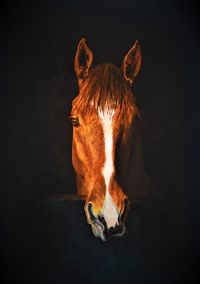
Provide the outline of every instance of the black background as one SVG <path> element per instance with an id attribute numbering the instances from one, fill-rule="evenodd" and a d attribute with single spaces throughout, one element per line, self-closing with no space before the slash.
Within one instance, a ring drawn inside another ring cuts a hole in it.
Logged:
<path id="1" fill-rule="evenodd" d="M 196 273 L 199 246 L 197 225 L 199 221 L 199 211 L 198 207 L 199 195 L 198 169 L 199 157 L 198 140 L 199 96 L 197 83 L 199 55 L 198 20 L 197 6 L 195 2 L 167 1 L 82 1 L 64 2 L 44 1 L 38 3 L 34 1 L 20 2 L 14 3 L 10 2 L 2 8 L 1 25 L 2 53 L 1 51 L 3 95 L 1 97 L 2 146 L 2 162 L 3 184 L 1 198 L 1 275 L 7 284 L 17 280 L 21 283 L 107 283 L 123 282 L 129 283 L 195 283 L 191 279 Z M 123 239 L 103 243 L 93 237 L 84 215 L 82 201 L 58 201 L 49 199 L 49 194 L 75 193 L 75 182 L 71 159 L 71 147 L 72 129 L 68 119 L 72 100 L 78 93 L 77 83 L 73 67 L 74 58 L 78 41 L 84 36 L 94 55 L 94 63 L 111 62 L 120 65 L 124 56 L 137 38 L 140 42 L 143 58 L 141 71 L 133 87 L 137 102 L 142 114 L 142 118 L 137 127 L 141 137 L 135 140 L 140 149 L 136 152 L 135 159 L 130 163 L 125 182 L 128 191 L 132 190 L 137 195 L 146 195 L 142 200 L 138 198 L 131 210 L 127 221 L 128 233 Z"/>

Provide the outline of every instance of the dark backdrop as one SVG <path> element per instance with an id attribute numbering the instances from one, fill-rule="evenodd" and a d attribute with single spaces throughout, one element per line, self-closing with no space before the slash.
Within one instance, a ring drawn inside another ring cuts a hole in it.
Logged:
<path id="1" fill-rule="evenodd" d="M 198 163 L 199 159 L 198 138 L 198 97 L 197 80 L 199 57 L 199 46 L 197 8 L 194 2 L 168 1 L 161 3 L 157 1 L 76 1 L 70 2 L 64 1 L 56 4 L 52 1 L 43 1 L 38 4 L 34 1 L 14 3 L 10 2 L 3 8 L 1 20 L 3 49 L 1 53 L 3 94 L 1 104 L 2 139 L 5 143 L 2 148 L 2 164 L 3 182 L 1 198 L 1 259 L 5 284 L 18 280 L 22 283 L 74 283 L 78 281 L 90 283 L 112 283 L 122 281 L 126 283 L 189 283 L 196 270 L 196 256 L 198 252 L 198 233 L 197 226 L 199 214 L 198 205 Z M 114 240 L 107 243 L 94 239 L 83 213 L 83 203 L 76 201 L 61 201 L 49 198 L 50 194 L 75 193 L 75 182 L 71 159 L 71 148 L 72 128 L 68 120 L 72 99 L 76 96 L 78 91 L 76 78 L 73 69 L 73 62 L 78 41 L 84 36 L 94 55 L 94 63 L 111 62 L 120 65 L 124 56 L 136 39 L 140 40 L 143 58 L 141 70 L 133 88 L 143 119 L 136 124 L 139 135 L 135 139 L 138 149 L 129 165 L 129 170 L 126 174 L 125 186 L 144 199 L 137 198 L 127 220 L 128 233 L 122 240 Z"/>

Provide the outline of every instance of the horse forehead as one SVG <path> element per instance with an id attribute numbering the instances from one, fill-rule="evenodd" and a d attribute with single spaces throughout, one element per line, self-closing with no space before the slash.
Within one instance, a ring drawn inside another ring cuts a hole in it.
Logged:
<path id="1" fill-rule="evenodd" d="M 113 109 L 111 109 L 107 107 L 104 108 L 106 109 L 102 109 L 101 107 L 98 107 L 98 114 L 100 119 L 103 124 L 104 127 L 108 126 L 112 123 L 113 117 L 115 113 L 115 110 Z"/>

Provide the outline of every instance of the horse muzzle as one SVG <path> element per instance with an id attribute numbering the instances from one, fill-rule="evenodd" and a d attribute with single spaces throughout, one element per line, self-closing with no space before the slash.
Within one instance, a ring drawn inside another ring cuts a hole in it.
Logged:
<path id="1" fill-rule="evenodd" d="M 109 239 L 113 238 L 122 237 L 125 233 L 126 231 L 124 223 L 122 219 L 120 218 L 118 218 L 118 223 L 113 227 L 107 228 L 107 226 L 104 217 L 100 215 L 99 216 L 95 216 L 92 211 L 92 204 L 90 203 L 88 203 L 87 207 L 88 213 L 87 220 L 88 218 L 88 223 L 91 225 L 92 231 L 95 237 L 100 238 L 104 241 L 106 241 Z"/>

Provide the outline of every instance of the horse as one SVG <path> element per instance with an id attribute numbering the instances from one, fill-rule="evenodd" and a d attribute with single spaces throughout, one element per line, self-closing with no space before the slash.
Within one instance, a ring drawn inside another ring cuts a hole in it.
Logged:
<path id="1" fill-rule="evenodd" d="M 137 39 L 125 56 L 123 60 L 121 68 L 111 63 L 104 63 L 93 66 L 93 54 L 86 42 L 85 38 L 82 38 L 78 44 L 74 62 L 74 68 L 78 81 L 79 94 L 73 99 L 70 118 L 73 126 L 72 151 L 72 162 L 76 175 L 77 190 L 79 195 L 85 196 L 85 203 L 84 208 L 87 220 L 91 226 L 94 236 L 104 241 L 112 237 L 121 237 L 126 233 L 125 225 L 125 221 L 129 204 L 129 199 L 119 184 L 116 178 L 115 156 L 117 140 L 121 139 L 122 143 L 126 145 L 131 126 L 133 124 L 135 117 L 139 116 L 139 111 L 132 90 L 132 85 L 141 67 L 141 47 Z"/>

